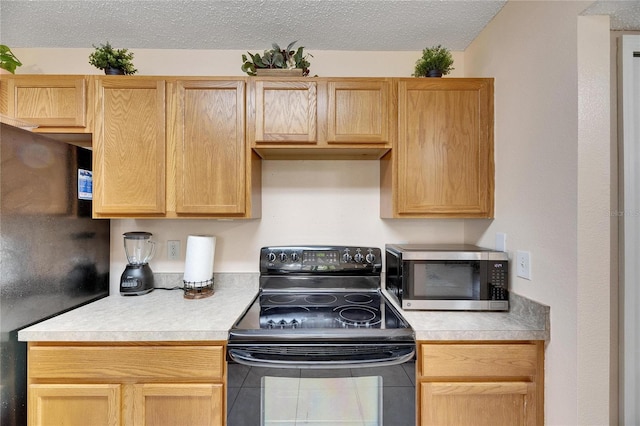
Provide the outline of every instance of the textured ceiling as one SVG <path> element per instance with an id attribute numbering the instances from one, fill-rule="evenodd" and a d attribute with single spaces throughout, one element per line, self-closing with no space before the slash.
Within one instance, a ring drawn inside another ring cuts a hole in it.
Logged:
<path id="1" fill-rule="evenodd" d="M 590 7 L 585 10 L 584 15 L 611 15 L 610 25 L 612 30 L 640 30 L 640 1 L 636 0 L 621 0 L 616 1 L 604 0 L 600 0 L 594 2 Z"/>
<path id="2" fill-rule="evenodd" d="M 55 47 L 88 48 L 92 45 L 109 41 L 116 47 L 194 49 L 268 49 L 273 41 L 285 45 L 295 40 L 308 49 L 325 50 L 420 50 L 429 45 L 442 44 L 453 50 L 464 50 L 475 37 L 502 7 L 506 1 L 414 0 L 405 1 L 393 0 L 228 0 L 206 1 L 109 1 L 95 0 L 73 1 L 23 1 L 0 0 L 0 40 L 12 47 Z"/>
<path id="3" fill-rule="evenodd" d="M 294 40 L 309 50 L 419 50 L 439 43 L 455 51 L 463 51 L 508 0 L 209 0 L 73 0 L 36 1 L 20 0 L 0 0 L 0 42 L 15 48 L 86 48 L 108 41 L 115 47 L 166 49 L 217 49 L 252 50 L 270 48 L 272 41 L 284 45 Z M 585 13 L 591 14 L 612 14 L 612 28 L 617 29 L 640 29 L 640 1 L 616 1 L 598 0 Z"/>

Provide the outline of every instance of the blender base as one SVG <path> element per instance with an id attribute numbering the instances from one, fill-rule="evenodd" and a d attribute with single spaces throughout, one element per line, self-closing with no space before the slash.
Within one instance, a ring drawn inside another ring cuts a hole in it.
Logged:
<path id="1" fill-rule="evenodd" d="M 144 295 L 154 290 L 154 278 L 153 273 L 148 264 L 136 265 L 128 264 L 125 269 L 121 277 L 120 286 L 120 294 L 124 296 L 135 295 Z"/>

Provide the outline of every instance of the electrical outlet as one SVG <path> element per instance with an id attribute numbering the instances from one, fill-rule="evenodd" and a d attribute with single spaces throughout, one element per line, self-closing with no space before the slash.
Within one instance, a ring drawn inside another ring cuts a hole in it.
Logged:
<path id="1" fill-rule="evenodd" d="M 169 240 L 167 245 L 168 247 L 168 259 L 171 260 L 179 260 L 180 256 L 180 241 L 178 240 Z"/>
<path id="2" fill-rule="evenodd" d="M 516 251 L 516 270 L 517 276 L 521 277 L 528 280 L 531 280 L 531 257 L 530 252 L 526 251 Z"/>

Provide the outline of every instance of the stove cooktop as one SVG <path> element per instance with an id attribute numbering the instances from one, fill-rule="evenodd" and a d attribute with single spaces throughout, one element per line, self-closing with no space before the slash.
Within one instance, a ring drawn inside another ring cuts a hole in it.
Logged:
<path id="1" fill-rule="evenodd" d="M 313 329 L 402 329 L 410 328 L 406 322 L 378 291 L 366 292 L 303 292 L 299 293 L 281 292 L 262 292 L 234 327 L 238 329 L 249 330 L 271 330 L 275 333 L 282 330 Z"/>
<path id="2" fill-rule="evenodd" d="M 245 365 L 310 368 L 344 367 L 397 364 L 413 358 L 415 351 L 414 331 L 380 290 L 381 249 L 346 246 L 277 246 L 262 248 L 260 259 L 260 291 L 250 306 L 230 330 L 227 351 L 229 359 Z"/>

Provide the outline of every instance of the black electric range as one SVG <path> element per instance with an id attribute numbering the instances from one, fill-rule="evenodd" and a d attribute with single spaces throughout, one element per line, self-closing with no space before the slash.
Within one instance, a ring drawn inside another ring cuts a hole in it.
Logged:
<path id="1" fill-rule="evenodd" d="M 260 290 L 254 301 L 230 330 L 228 348 L 228 359 L 244 364 L 258 366 L 325 368 L 350 367 L 361 365 L 387 365 L 403 363 L 414 356 L 415 350 L 414 334 L 412 328 L 380 289 L 382 264 L 381 250 L 377 248 L 348 246 L 314 246 L 279 246 L 262 248 L 260 256 Z"/>

